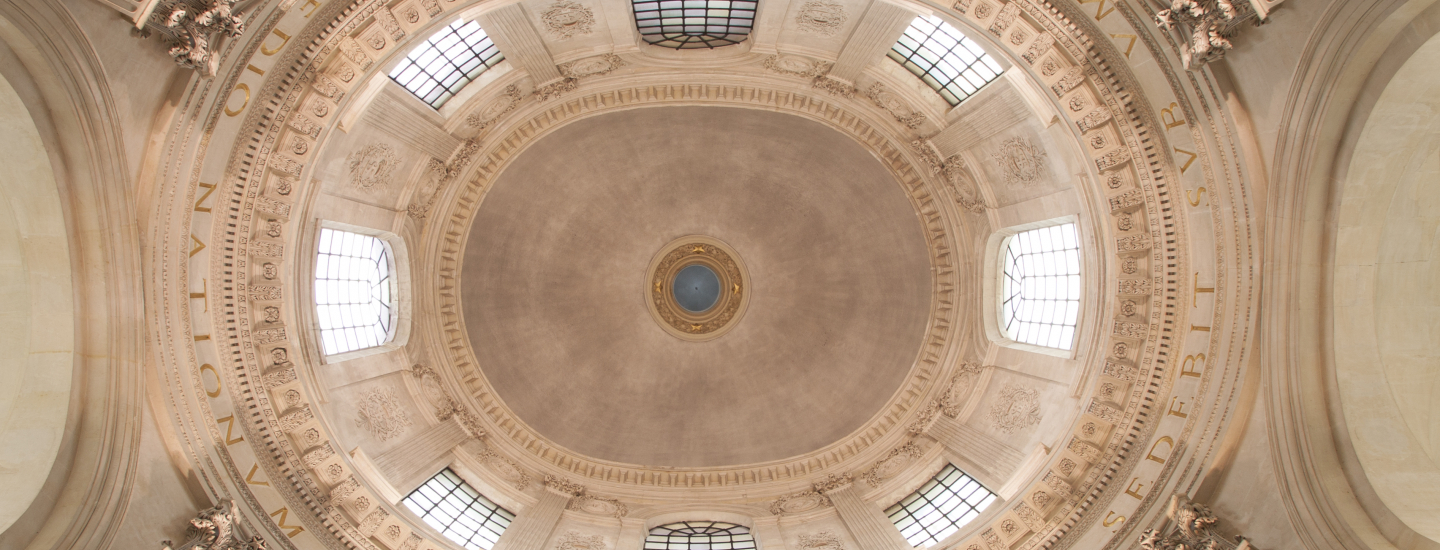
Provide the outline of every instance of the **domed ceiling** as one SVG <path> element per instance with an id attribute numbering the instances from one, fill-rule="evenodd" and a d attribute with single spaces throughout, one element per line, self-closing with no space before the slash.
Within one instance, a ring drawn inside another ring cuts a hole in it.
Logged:
<path id="1" fill-rule="evenodd" d="M 599 459 L 634 464 L 699 467 L 756 463 L 800 455 L 831 444 L 859 428 L 893 396 L 917 359 L 931 305 L 931 275 L 921 220 L 886 167 L 852 139 L 813 121 L 774 112 L 715 107 L 664 107 L 610 113 L 569 124 L 527 149 L 492 185 L 470 231 L 461 272 L 464 321 L 483 372 L 507 406 L 535 430 L 562 447 Z M 729 332 L 709 341 L 688 341 L 669 334 L 647 311 L 647 265 L 671 241 L 692 234 L 728 243 L 748 270 L 749 303 Z"/>

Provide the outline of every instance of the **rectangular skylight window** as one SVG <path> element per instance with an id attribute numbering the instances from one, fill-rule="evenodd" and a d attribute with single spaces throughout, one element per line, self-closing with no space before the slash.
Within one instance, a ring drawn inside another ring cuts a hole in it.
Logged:
<path id="1" fill-rule="evenodd" d="M 462 547 L 472 550 L 489 550 L 493 548 L 501 535 L 514 519 L 515 515 L 491 501 L 465 482 L 447 467 L 404 498 L 403 503 L 425 522 Z"/>
<path id="2" fill-rule="evenodd" d="M 1002 69 L 998 62 L 986 53 L 980 45 L 937 16 L 921 16 L 916 18 L 887 55 L 918 77 L 943 97 L 951 106 L 958 105 L 1001 74 Z"/>
<path id="3" fill-rule="evenodd" d="M 504 57 L 476 21 L 456 21 L 435 34 L 411 51 L 402 62 L 391 71 L 390 77 L 424 102 L 437 109 L 485 71 L 503 61 Z"/>

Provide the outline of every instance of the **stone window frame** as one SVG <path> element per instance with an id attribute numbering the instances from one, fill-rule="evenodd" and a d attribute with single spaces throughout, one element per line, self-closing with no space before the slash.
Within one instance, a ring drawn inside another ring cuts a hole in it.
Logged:
<path id="1" fill-rule="evenodd" d="M 447 24 L 407 51 L 386 74 L 391 80 L 427 105 L 438 111 L 451 99 L 460 95 L 461 90 L 478 79 L 483 74 L 507 59 L 476 19 L 461 18 Z M 462 58 L 443 55 L 446 61 L 443 74 L 433 74 L 414 61 L 436 49 L 437 42 L 456 36 L 472 25 L 476 29 L 459 39 L 464 45 L 458 53 L 471 55 Z M 443 91 L 430 99 L 426 99 L 436 88 L 432 88 L 424 95 L 420 94 L 420 88 L 411 88 L 418 82 L 423 83 L 432 81 Z M 480 64 L 466 71 L 462 70 L 462 66 L 478 60 Z M 400 75 L 412 69 L 416 71 L 402 82 Z M 473 44 L 464 38 L 480 36 Z M 445 83 L 452 78 L 457 78 L 453 82 Z"/>
<path id="2" fill-rule="evenodd" d="M 320 364 L 335 364 L 371 355 L 386 353 L 402 348 L 408 341 L 411 330 L 413 301 L 411 289 L 409 253 L 403 238 L 392 232 L 325 219 L 318 219 L 307 236 L 307 242 L 302 244 L 305 255 L 298 267 L 300 271 L 298 279 L 302 284 L 297 285 L 304 315 L 308 343 Z M 327 355 L 322 340 L 315 291 L 315 285 L 321 229 L 344 231 L 376 238 L 384 242 L 390 251 L 391 275 L 394 286 L 392 293 L 394 300 L 393 321 L 388 340 L 378 345 Z"/>
<path id="3" fill-rule="evenodd" d="M 1001 228 L 990 235 L 985 250 L 982 282 L 983 288 L 983 326 L 988 339 L 1004 347 L 1067 359 L 1074 359 L 1085 341 L 1082 337 L 1086 329 L 1085 317 L 1091 297 L 1088 280 L 1096 275 L 1085 252 L 1087 239 L 1086 226 L 1074 214 Z M 1003 280 L 1005 276 L 1001 257 L 1010 238 L 1022 232 L 1069 223 L 1074 224 L 1080 257 L 1080 283 L 1079 304 L 1073 338 L 1069 349 L 1062 349 L 1018 341 L 1007 336 L 1001 325 L 1003 301 Z"/>
<path id="4" fill-rule="evenodd" d="M 488 497 L 451 467 L 446 466 L 406 494 L 399 502 L 408 511 L 414 514 L 422 523 L 458 546 L 468 548 L 471 543 L 486 549 L 493 548 L 515 520 L 517 515 L 492 498 Z M 458 515 L 447 523 L 442 521 L 431 521 L 442 500 L 458 508 L 463 505 L 462 513 L 475 511 L 471 518 L 481 525 L 469 535 L 460 538 L 459 533 L 453 529 L 459 521 Z M 494 534 L 494 540 L 481 536 L 482 529 Z M 493 524 L 499 526 L 499 531 L 488 527 Z"/>
<path id="5" fill-rule="evenodd" d="M 946 462 L 937 473 L 915 490 L 884 510 L 885 514 L 913 547 L 931 547 L 938 546 L 984 515 L 989 508 L 1001 499 L 997 494 L 953 463 Z M 920 525 L 920 518 L 926 516 L 932 511 L 938 511 L 948 504 L 955 504 L 950 510 L 941 512 L 942 517 L 926 525 Z M 958 499 L 958 505 L 952 500 L 943 501 L 937 506 L 936 501 L 943 498 Z M 978 495 L 980 501 L 972 503 L 970 497 Z M 918 526 L 916 531 L 907 534 L 905 530 Z M 957 511 L 960 515 L 952 516 L 951 512 Z M 941 526 L 932 531 L 931 527 Z"/>

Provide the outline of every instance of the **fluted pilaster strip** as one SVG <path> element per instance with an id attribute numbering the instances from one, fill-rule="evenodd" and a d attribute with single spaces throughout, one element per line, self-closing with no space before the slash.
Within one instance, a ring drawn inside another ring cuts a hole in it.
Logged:
<path id="1" fill-rule="evenodd" d="M 374 458 L 375 466 L 385 478 L 398 485 L 403 485 L 420 476 L 435 473 L 420 471 L 468 438 L 468 434 L 459 423 L 452 419 L 426 429 Z"/>
<path id="2" fill-rule="evenodd" d="M 975 463 L 992 469 L 991 473 L 994 479 L 1002 480 L 1007 478 L 1024 458 L 1020 451 L 984 433 L 954 419 L 941 415 L 929 429 L 927 433 L 953 452 Z"/>
<path id="3" fill-rule="evenodd" d="M 874 62 L 885 55 L 903 33 L 916 14 L 902 7 L 879 0 L 874 0 L 848 39 L 829 75 L 852 83 L 870 63 Z"/>
<path id="4" fill-rule="evenodd" d="M 955 121 L 930 139 L 943 157 L 967 150 L 1026 119 L 1029 111 L 1018 91 L 1008 79 L 1002 78 L 988 84 L 980 93 L 963 102 L 956 108 Z"/>
<path id="5" fill-rule="evenodd" d="M 448 159 L 460 145 L 460 140 L 446 132 L 427 118 L 425 114 L 416 112 L 388 90 L 384 93 L 379 94 L 366 111 L 365 120 L 379 129 L 403 142 L 415 147 L 435 158 L 444 161 Z"/>
<path id="6" fill-rule="evenodd" d="M 541 37 L 525 13 L 520 4 L 511 4 L 482 15 L 479 19 L 483 28 L 506 58 L 525 70 L 534 78 L 538 85 L 561 77 L 552 57 L 546 48 Z"/>
<path id="7" fill-rule="evenodd" d="M 541 549 L 552 533 L 569 501 L 569 497 L 549 490 L 542 490 L 539 500 L 535 505 L 516 514 L 516 518 L 498 540 L 494 550 L 534 550 Z"/>
<path id="8" fill-rule="evenodd" d="M 865 550 L 912 550 L 911 546 L 904 538 L 896 527 L 884 514 L 881 509 L 861 499 L 852 485 L 839 490 L 826 492 L 844 523 L 861 548 Z"/>

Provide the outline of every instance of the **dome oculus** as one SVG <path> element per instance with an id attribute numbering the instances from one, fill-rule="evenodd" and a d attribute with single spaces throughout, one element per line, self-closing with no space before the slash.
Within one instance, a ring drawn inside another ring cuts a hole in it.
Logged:
<path id="1" fill-rule="evenodd" d="M 685 310 L 694 313 L 700 313 L 710 309 L 718 300 L 720 293 L 720 280 L 713 270 L 702 264 L 691 264 L 681 269 L 676 275 L 672 283 L 674 299 Z"/>
<path id="2" fill-rule="evenodd" d="M 665 331 L 683 340 L 702 341 L 718 338 L 735 325 L 743 314 L 748 298 L 748 276 L 736 252 L 724 243 L 710 237 L 690 236 L 673 241 L 662 248 L 651 263 L 647 273 L 647 304 L 652 315 Z"/>

